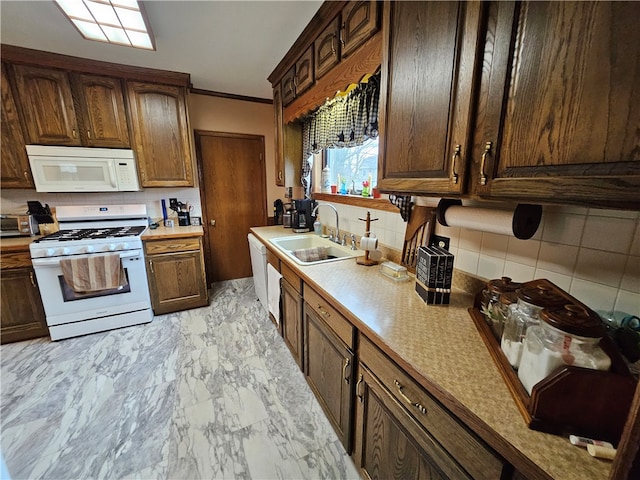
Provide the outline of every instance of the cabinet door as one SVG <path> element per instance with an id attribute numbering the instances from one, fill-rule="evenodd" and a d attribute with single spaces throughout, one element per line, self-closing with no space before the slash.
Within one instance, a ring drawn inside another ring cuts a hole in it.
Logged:
<path id="1" fill-rule="evenodd" d="M 156 315 L 208 305 L 208 298 L 202 250 L 195 251 L 148 255 L 147 260 L 147 269 L 153 310 Z"/>
<path id="2" fill-rule="evenodd" d="M 282 280 L 282 331 L 283 337 L 293 356 L 300 368 L 303 369 L 303 337 L 302 314 L 303 302 L 301 296 L 289 282 Z"/>
<path id="3" fill-rule="evenodd" d="M 340 50 L 341 42 L 339 41 L 340 27 L 340 18 L 338 15 L 317 38 L 314 42 L 314 52 L 315 78 L 318 79 L 340 62 Z"/>
<path id="4" fill-rule="evenodd" d="M 128 98 L 135 149 L 143 187 L 180 186 L 193 186 L 193 172 L 186 102 L 186 89 L 181 87 L 134 82 L 127 82 Z"/>
<path id="5" fill-rule="evenodd" d="M 381 91 L 381 132 L 385 132 L 380 145 L 378 184 L 380 190 L 389 191 L 432 194 L 463 193 L 466 168 L 466 153 L 470 146 L 472 94 L 481 8 L 480 2 L 398 2 L 386 2 L 384 8 L 385 42 L 384 46 Z"/>
<path id="6" fill-rule="evenodd" d="M 14 97 L 9 83 L 5 63 L 1 67 L 2 76 L 1 81 L 2 103 L 1 130 L 1 150 L 0 183 L 1 188 L 33 188 L 34 184 L 31 176 L 29 164 L 25 146 L 25 141 Z"/>
<path id="7" fill-rule="evenodd" d="M 292 102 L 295 98 L 296 94 L 295 87 L 295 65 L 281 78 L 281 95 L 283 107 Z"/>
<path id="8" fill-rule="evenodd" d="M 76 146 L 81 144 L 70 84 L 66 71 L 22 65 L 14 65 L 19 102 L 22 107 L 24 119 L 27 144 L 71 145 Z"/>
<path id="9" fill-rule="evenodd" d="M 481 83 L 478 133 L 473 158 L 481 165 L 473 178 L 478 193 L 495 197 L 526 198 L 539 201 L 550 200 L 572 203 L 579 202 L 626 208 L 640 208 L 640 59 L 640 30 L 636 24 L 640 14 L 640 3 L 632 2 L 496 2 L 491 4 L 483 65 L 491 67 L 484 70 Z"/>
<path id="10" fill-rule="evenodd" d="M 342 50 L 341 55 L 345 57 L 355 50 L 378 30 L 379 22 L 379 2 L 375 0 L 364 0 L 362 1 L 350 1 L 342 11 L 342 23 L 341 36 Z"/>
<path id="11" fill-rule="evenodd" d="M 84 126 L 83 133 L 84 143 L 89 146 L 102 147 L 117 147 L 126 148 L 130 147 L 129 134 L 122 87 L 120 80 L 115 78 L 89 75 L 78 75 L 73 78 L 80 95 Z"/>
<path id="12" fill-rule="evenodd" d="M 273 99 L 275 128 L 275 146 L 276 150 L 275 155 L 275 182 L 277 186 L 284 186 L 284 136 L 283 109 L 281 87 L 280 83 L 273 88 Z"/>
<path id="13" fill-rule="evenodd" d="M 313 52 L 314 54 L 313 45 L 307 49 L 307 50 L 295 64 L 295 95 L 298 96 L 312 86 L 314 82 L 314 74 L 313 67 L 314 69 Z"/>
<path id="14" fill-rule="evenodd" d="M 368 369 L 360 363 L 357 376 L 355 411 L 354 453 L 353 457 L 357 467 L 363 471 L 365 478 L 385 480 L 389 479 L 408 480 L 456 479 L 467 479 L 471 478 L 439 444 L 406 413 L 401 405 L 388 392 Z"/>
<path id="15" fill-rule="evenodd" d="M 15 269 L 3 269 L 0 277 L 1 287 L 1 305 L 2 309 L 0 335 L 0 344 L 8 343 L 45 336 L 49 334 L 44 311 L 35 275 L 33 268 L 19 268 Z"/>
<path id="16" fill-rule="evenodd" d="M 304 370 L 307 381 L 340 439 L 347 452 L 351 453 L 351 422 L 353 382 L 351 381 L 354 358 L 352 351 L 338 338 L 309 305 L 304 303 L 304 358 Z"/>

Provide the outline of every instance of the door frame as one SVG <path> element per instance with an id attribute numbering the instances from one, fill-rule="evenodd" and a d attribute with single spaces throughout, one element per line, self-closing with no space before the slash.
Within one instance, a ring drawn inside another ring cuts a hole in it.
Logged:
<path id="1" fill-rule="evenodd" d="M 212 137 L 241 138 L 259 140 L 262 146 L 262 151 L 260 157 L 260 161 L 261 167 L 257 173 L 260 178 L 256 179 L 262 183 L 265 197 L 261 199 L 261 204 L 263 220 L 263 224 L 267 225 L 266 197 L 267 195 L 266 170 L 265 140 L 264 135 L 224 132 L 208 130 L 194 129 L 194 147 L 196 154 L 196 165 L 202 217 L 202 222 L 204 233 L 203 244 L 204 252 L 207 288 L 211 288 L 213 267 L 210 252 L 210 236 L 208 232 L 209 218 L 205 193 L 203 175 L 202 153 L 200 143 L 200 137 Z"/>

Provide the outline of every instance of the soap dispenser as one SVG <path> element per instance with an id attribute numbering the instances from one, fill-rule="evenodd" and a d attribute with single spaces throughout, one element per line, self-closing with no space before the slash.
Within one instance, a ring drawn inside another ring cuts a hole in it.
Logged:
<path id="1" fill-rule="evenodd" d="M 321 235 L 322 233 L 322 226 L 319 220 L 319 216 L 317 214 L 314 224 L 313 223 L 314 233 L 317 235 Z"/>

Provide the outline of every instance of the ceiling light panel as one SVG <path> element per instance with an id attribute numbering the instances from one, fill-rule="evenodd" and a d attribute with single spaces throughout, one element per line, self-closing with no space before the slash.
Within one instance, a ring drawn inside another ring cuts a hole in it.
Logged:
<path id="1" fill-rule="evenodd" d="M 153 38 L 145 16 L 144 8 L 135 0 L 56 0 L 57 4 L 82 35 L 87 39 L 151 50 L 155 50 Z"/>

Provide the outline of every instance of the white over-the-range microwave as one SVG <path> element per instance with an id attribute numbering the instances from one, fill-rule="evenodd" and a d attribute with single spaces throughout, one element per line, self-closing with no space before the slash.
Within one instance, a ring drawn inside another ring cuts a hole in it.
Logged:
<path id="1" fill-rule="evenodd" d="M 26 148 L 37 193 L 38 192 L 99 192 L 122 191 L 140 191 L 134 151 L 128 149 L 93 148 L 62 146 L 27 145 Z"/>

